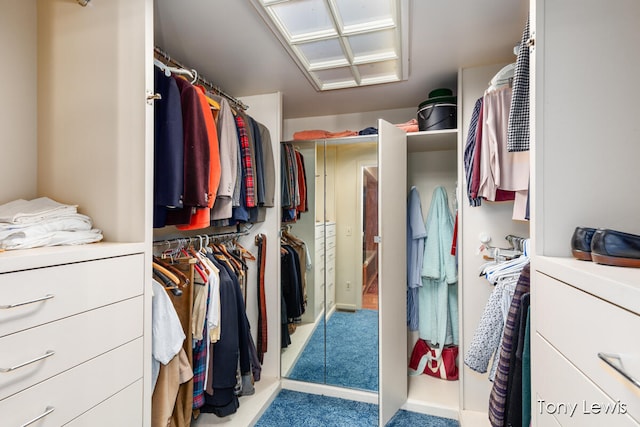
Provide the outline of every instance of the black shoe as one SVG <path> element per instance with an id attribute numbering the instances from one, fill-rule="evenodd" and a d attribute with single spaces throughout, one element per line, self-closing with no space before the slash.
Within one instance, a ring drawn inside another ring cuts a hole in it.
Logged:
<path id="1" fill-rule="evenodd" d="M 592 260 L 597 263 L 616 266 L 640 268 L 640 236 L 608 229 L 599 229 L 594 234 L 591 243 L 591 252 Z"/>
<path id="2" fill-rule="evenodd" d="M 592 238 L 596 230 L 595 228 L 581 227 L 576 227 L 571 240 L 571 247 L 573 256 L 578 259 L 583 260 L 590 261 L 592 260 L 591 247 Z"/>

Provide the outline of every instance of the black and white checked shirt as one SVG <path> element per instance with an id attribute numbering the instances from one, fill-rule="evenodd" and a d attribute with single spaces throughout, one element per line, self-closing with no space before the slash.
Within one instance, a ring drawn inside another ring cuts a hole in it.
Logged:
<path id="1" fill-rule="evenodd" d="M 528 151 L 530 146 L 530 127 L 529 114 L 530 110 L 529 101 L 530 88 L 529 77 L 529 48 L 526 43 L 529 38 L 529 20 L 527 20 L 519 49 L 514 72 L 513 89 L 512 98 L 508 122 L 508 133 L 507 150 L 511 152 Z"/>

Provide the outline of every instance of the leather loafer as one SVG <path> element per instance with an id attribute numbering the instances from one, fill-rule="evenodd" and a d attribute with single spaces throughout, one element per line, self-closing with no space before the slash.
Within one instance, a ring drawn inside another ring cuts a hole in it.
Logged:
<path id="1" fill-rule="evenodd" d="M 578 259 L 582 260 L 591 261 L 592 259 L 591 250 L 591 246 L 592 238 L 596 230 L 595 228 L 581 227 L 576 227 L 571 240 L 571 247 L 573 256 Z"/>
<path id="2" fill-rule="evenodd" d="M 591 243 L 591 252 L 592 260 L 599 264 L 627 267 L 631 267 L 640 268 L 640 236 L 608 229 L 598 229 L 593 235 Z"/>

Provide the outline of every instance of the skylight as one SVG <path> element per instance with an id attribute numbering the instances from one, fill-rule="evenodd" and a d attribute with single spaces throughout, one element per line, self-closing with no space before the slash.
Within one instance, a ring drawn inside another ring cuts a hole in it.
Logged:
<path id="1" fill-rule="evenodd" d="M 408 79 L 408 0 L 251 0 L 266 22 L 313 85 L 319 91 L 353 87 L 400 81 Z"/>

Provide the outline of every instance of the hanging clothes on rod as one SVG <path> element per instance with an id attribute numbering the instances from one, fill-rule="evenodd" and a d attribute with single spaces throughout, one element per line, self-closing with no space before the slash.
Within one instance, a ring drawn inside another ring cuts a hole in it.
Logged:
<path id="1" fill-rule="evenodd" d="M 524 348 L 528 346 L 528 342 L 525 338 L 528 325 L 530 274 L 529 239 L 508 235 L 506 239 L 512 246 L 513 250 L 522 250 L 522 255 L 502 260 L 498 257 L 482 266 L 480 271 L 494 287 L 483 312 L 480 321 L 465 355 L 464 362 L 471 369 L 480 373 L 486 373 L 492 359 L 488 377 L 493 383 L 489 404 L 489 418 L 492 426 L 502 426 L 507 418 L 511 421 L 520 419 L 523 405 L 528 405 L 529 399 L 524 397 L 523 384 L 530 384 L 524 380 L 530 376 L 522 362 Z"/>
<path id="2" fill-rule="evenodd" d="M 464 163 L 468 197 L 470 206 L 480 206 L 482 199 L 494 202 L 514 201 L 513 220 L 526 220 L 526 216 L 529 184 L 529 152 L 511 152 L 507 150 L 508 128 L 512 102 L 512 87 L 514 64 L 510 64 L 497 73 L 482 98 L 477 100 L 473 110 L 464 153 Z"/>
<path id="3" fill-rule="evenodd" d="M 306 244 L 300 239 L 292 234 L 286 225 L 281 232 L 280 258 L 281 266 L 281 281 L 280 285 L 281 291 L 281 348 L 287 348 L 291 342 L 290 335 L 294 333 L 298 323 L 300 323 L 302 315 L 305 313 L 307 301 L 306 290 L 306 276 L 307 262 L 310 258 L 306 250 Z"/>
<path id="4" fill-rule="evenodd" d="M 297 221 L 302 213 L 308 212 L 307 201 L 307 183 L 305 163 L 303 155 L 290 142 L 281 142 L 281 193 L 282 215 L 282 222 L 289 223 Z"/>
<path id="5" fill-rule="evenodd" d="M 202 85 L 203 78 L 194 70 L 186 68 L 157 48 L 156 55 L 175 66 L 166 65 L 156 57 L 155 78 L 155 88 L 160 97 L 156 102 L 155 115 L 154 206 L 154 229 L 172 225 L 182 230 L 191 230 L 265 221 L 267 207 L 274 206 L 275 180 L 275 168 L 269 130 L 245 112 L 246 108 L 239 108 L 230 97 L 212 93 L 211 86 Z"/>
<path id="6" fill-rule="evenodd" d="M 255 256 L 237 241 L 237 237 L 247 233 L 226 233 L 222 234 L 202 235 L 154 242 L 154 271 L 164 272 L 186 280 L 191 285 L 182 286 L 183 294 L 178 297 L 167 292 L 177 312 L 186 338 L 184 345 L 188 363 L 193 373 L 193 378 L 181 385 L 176 398 L 173 416 L 176 425 L 188 425 L 192 416 L 202 412 L 213 413 L 221 417 L 235 413 L 239 406 L 238 397 L 254 393 L 253 383 L 260 379 L 261 368 L 246 312 L 246 294 L 249 263 L 256 260 Z"/>

